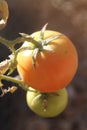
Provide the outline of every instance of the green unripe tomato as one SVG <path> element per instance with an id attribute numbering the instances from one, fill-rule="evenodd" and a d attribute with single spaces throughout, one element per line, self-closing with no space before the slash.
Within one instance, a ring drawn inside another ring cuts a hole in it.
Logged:
<path id="1" fill-rule="evenodd" d="M 27 105 L 28 105 L 30 109 L 38 115 L 44 117 L 48 118 L 57 116 L 58 115 L 66 108 L 68 99 L 68 94 L 66 89 L 65 88 L 60 90 L 59 90 L 55 93 L 51 94 L 53 93 L 49 93 L 45 94 L 35 91 L 33 91 L 35 89 L 31 89 L 33 90 L 31 91 L 27 91 L 26 96 Z"/>

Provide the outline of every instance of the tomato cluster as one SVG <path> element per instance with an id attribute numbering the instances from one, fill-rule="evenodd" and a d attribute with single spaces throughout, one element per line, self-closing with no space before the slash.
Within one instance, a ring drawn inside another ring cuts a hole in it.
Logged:
<path id="1" fill-rule="evenodd" d="M 76 72 L 78 65 L 78 57 L 76 49 L 74 45 L 68 37 L 61 33 L 56 31 L 50 30 L 46 30 L 47 24 L 41 29 L 43 30 L 32 33 L 34 34 L 29 35 L 22 33 L 20 33 L 22 36 L 13 41 L 13 42 L 2 38 L 1 36 L 0 38 L 0 42 L 1 42 L 9 48 L 12 52 L 13 53 L 9 56 L 9 60 L 0 63 L 0 70 L 1 68 L 0 75 L 0 88 L 2 92 L 0 96 L 1 97 L 6 93 L 10 92 L 13 93 L 16 89 L 15 85 L 12 88 L 4 89 L 1 87 L 3 86 L 2 81 L 3 79 L 8 81 L 12 81 L 18 84 L 25 90 L 27 85 L 27 90 L 31 90 L 26 92 L 26 100 L 28 105 L 34 112 L 43 117 L 53 117 L 60 114 L 65 108 L 67 104 L 68 98 L 68 94 L 66 88 L 65 88 L 70 82 L 73 78 Z M 4 0 L 0 0 L 0 31 L 4 28 L 7 23 L 8 18 L 9 14 L 8 5 L 6 1 Z M 9 76 L 14 70 L 16 67 L 22 80 L 17 80 Z M 15 47 L 16 43 L 24 42 L 22 46 L 18 49 L 16 51 Z M 7 70 L 9 70 L 8 74 L 4 75 Z"/>
<path id="2" fill-rule="evenodd" d="M 33 91 L 28 91 L 26 95 L 26 98 L 28 106 L 36 113 L 41 116 L 46 117 L 51 117 L 55 116 L 59 114 L 63 111 L 66 106 L 68 98 L 68 94 L 66 88 L 65 88 L 70 82 L 73 78 L 76 72 L 78 65 L 78 57 L 76 49 L 74 45 L 69 38 L 65 36 L 65 35 L 55 31 L 49 30 L 45 30 L 44 33 L 40 31 L 38 31 L 30 35 L 32 36 L 29 37 L 33 38 L 33 41 L 29 42 L 27 41 L 26 40 L 22 46 L 22 48 L 25 47 L 32 47 L 35 49 L 30 49 L 19 52 L 17 56 L 17 60 L 18 64 L 17 65 L 17 69 L 23 81 L 33 88 Z M 55 94 L 53 95 L 52 95 L 53 93 Z M 55 95 L 56 92 L 57 95 Z M 45 109 L 46 106 L 46 111 Z M 45 94 L 45 98 L 44 96 Z"/>

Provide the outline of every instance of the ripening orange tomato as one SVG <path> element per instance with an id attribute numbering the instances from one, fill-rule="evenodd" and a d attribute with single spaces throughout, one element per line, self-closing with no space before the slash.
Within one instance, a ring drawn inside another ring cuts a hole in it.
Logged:
<path id="1" fill-rule="evenodd" d="M 17 58 L 18 66 L 17 64 L 17 69 L 19 73 L 19 74 L 24 81 L 25 82 L 30 86 L 35 89 L 42 92 L 54 92 L 67 86 L 73 78 L 76 72 L 78 65 L 78 57 L 76 49 L 74 45 L 68 37 L 58 32 L 50 30 L 45 30 L 44 35 L 44 39 L 43 38 L 41 42 L 40 39 L 40 33 L 42 32 L 38 31 L 36 32 L 31 35 L 34 39 L 35 40 L 39 42 L 37 43 L 43 44 L 43 40 L 46 40 L 47 39 L 58 34 L 61 36 L 57 38 L 56 39 L 51 41 L 47 44 L 45 44 L 43 45 L 43 49 L 38 52 L 36 59 L 36 67 L 34 67 L 32 58 L 34 53 L 34 50 L 25 50 L 18 53 Z M 30 42 L 25 41 L 22 47 L 27 47 L 32 46 L 32 43 Z"/>

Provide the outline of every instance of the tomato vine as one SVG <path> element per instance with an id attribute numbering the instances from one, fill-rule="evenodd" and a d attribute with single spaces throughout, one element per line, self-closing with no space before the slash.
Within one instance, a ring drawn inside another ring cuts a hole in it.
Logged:
<path id="1" fill-rule="evenodd" d="M 1 93 L 0 97 L 2 97 L 9 92 L 12 93 L 16 91 L 17 87 L 15 86 L 9 87 L 6 89 L 3 88 L 3 80 L 14 82 L 14 83 L 19 85 L 23 90 L 27 91 L 27 99 L 26 98 L 28 105 L 33 111 L 38 114 L 38 108 L 39 110 L 39 115 L 44 116 L 42 112 L 47 110 L 46 115 L 46 116 L 51 117 L 50 113 L 48 111 L 50 110 L 48 104 L 48 99 L 50 106 L 56 111 L 55 115 L 53 112 L 52 116 L 53 116 L 60 113 L 65 107 L 67 103 L 67 93 L 65 88 L 70 81 L 71 81 L 73 77 L 76 72 L 78 65 L 78 59 L 77 52 L 73 44 L 69 39 L 69 38 L 62 34 L 58 32 L 50 30 L 46 30 L 48 24 L 45 24 L 40 31 L 36 32 L 31 35 L 23 33 L 19 33 L 20 35 L 21 36 L 13 40 L 8 40 L 0 36 L 0 44 L 1 44 L 5 45 L 9 50 L 10 48 L 11 54 L 4 61 L 0 62 L 0 88 L 2 93 Z M 0 13 L 1 11 L 0 30 L 1 30 L 6 26 L 9 15 L 9 11 L 7 2 L 4 0 L 0 0 Z M 17 79 L 11 76 L 15 69 L 17 69 L 21 79 Z M 58 110 L 55 109 L 55 107 L 50 104 L 52 102 L 54 102 L 55 98 L 57 102 L 58 101 L 61 107 L 57 106 Z M 37 106 L 41 106 L 40 101 L 42 104 L 42 100 L 44 105 L 43 110 Z M 17 50 L 16 47 L 17 44 L 20 44 L 21 48 L 20 46 Z M 27 52 L 28 50 L 27 56 L 24 56 L 24 53 Z M 19 59 L 23 58 L 23 64 L 25 65 L 22 65 L 22 60 Z M 32 99 L 34 103 L 32 106 L 31 99 Z M 49 96 L 54 94 L 53 98 Z M 27 41 L 28 45 L 25 45 Z M 61 102 L 60 99 L 64 99 Z M 66 64 L 64 67 L 64 63 Z M 28 95 L 32 95 L 29 97 Z M 37 103 L 34 102 L 37 101 Z M 43 63 L 44 60 L 44 65 Z M 44 72 L 42 71 L 45 70 Z M 32 87 L 33 89 L 30 88 Z M 31 94 L 29 93 L 32 92 Z"/>

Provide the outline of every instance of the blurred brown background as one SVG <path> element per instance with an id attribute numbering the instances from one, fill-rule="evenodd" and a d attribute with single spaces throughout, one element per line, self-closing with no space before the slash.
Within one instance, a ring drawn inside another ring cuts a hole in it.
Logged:
<path id="1" fill-rule="evenodd" d="M 51 29 L 58 31 L 65 34 L 66 35 L 72 40 L 78 52 L 79 59 L 79 63 L 78 70 L 73 80 L 69 86 L 67 87 L 69 94 L 69 100 L 68 105 L 64 112 L 60 115 L 57 117 L 50 119 L 45 119 L 40 117 L 36 115 L 27 107 L 25 99 L 25 92 L 20 88 L 12 95 L 8 94 L 6 95 L 2 98 L 0 98 L 0 130 L 54 130 L 86 130 L 87 128 L 87 0 L 7 0 L 9 6 L 10 16 L 6 28 L 0 32 L 0 35 L 8 39 L 12 40 L 16 38 L 17 37 L 19 32 L 22 32 L 30 34 L 35 31 L 41 29 L 44 24 L 48 22 L 48 28 Z M 0 44 L 0 61 L 6 58 L 10 53 L 10 51 L 4 46 Z M 10 86 L 13 84 L 11 83 L 6 83 L 6 87 Z"/>

